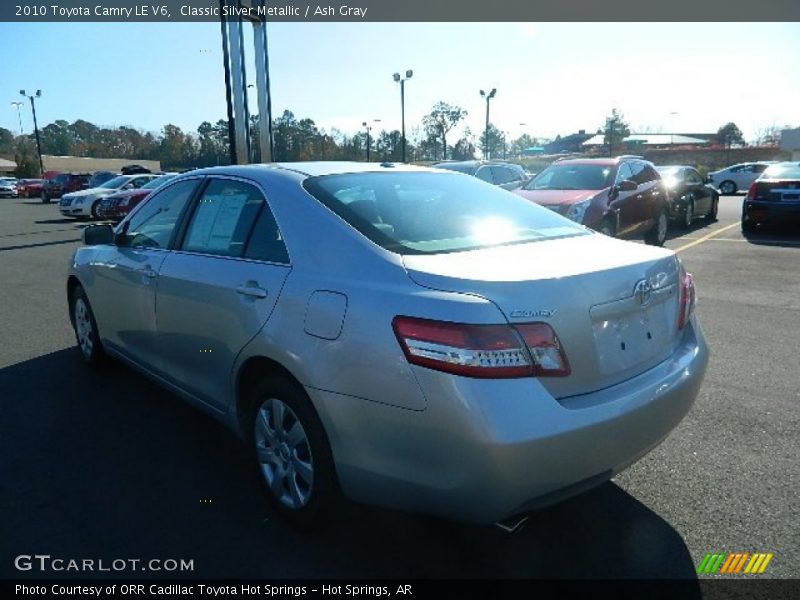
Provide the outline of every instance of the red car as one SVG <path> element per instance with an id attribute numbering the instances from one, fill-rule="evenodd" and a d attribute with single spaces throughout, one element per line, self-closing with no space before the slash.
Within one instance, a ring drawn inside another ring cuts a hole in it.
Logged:
<path id="1" fill-rule="evenodd" d="M 613 237 L 630 237 L 644 233 L 646 243 L 661 246 L 666 238 L 669 213 L 669 198 L 667 190 L 659 174 L 651 163 L 637 156 L 621 156 L 614 158 L 589 158 L 569 159 L 557 161 L 545 169 L 523 187 L 514 193 L 561 214 L 574 221 Z"/>
<path id="2" fill-rule="evenodd" d="M 125 218 L 130 211 L 149 195 L 151 191 L 165 183 L 176 175 L 171 173 L 156 178 L 139 188 L 130 190 L 121 191 L 103 198 L 100 203 L 97 210 L 98 218 L 118 222 Z"/>
<path id="3" fill-rule="evenodd" d="M 44 180 L 42 179 L 22 179 L 17 184 L 18 195 L 22 198 L 32 198 L 39 197 L 43 188 Z"/>
<path id="4" fill-rule="evenodd" d="M 91 176 L 89 173 L 60 173 L 55 177 L 44 182 L 41 191 L 40 196 L 43 203 L 49 203 L 51 199 L 58 199 L 64 194 L 78 191 L 89 188 L 88 187 Z"/>

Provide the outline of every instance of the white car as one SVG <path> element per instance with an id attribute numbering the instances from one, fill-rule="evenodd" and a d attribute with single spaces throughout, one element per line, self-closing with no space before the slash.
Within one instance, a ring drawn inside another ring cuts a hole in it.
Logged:
<path id="1" fill-rule="evenodd" d="M 97 187 L 70 193 L 63 195 L 59 203 L 59 209 L 62 215 L 79 218 L 98 218 L 97 210 L 102 198 L 120 191 L 140 188 L 159 175 L 153 174 L 138 174 L 136 175 L 123 175 L 114 178 Z"/>
<path id="2" fill-rule="evenodd" d="M 709 173 L 709 182 L 715 187 L 724 195 L 732 195 L 739 191 L 746 191 L 749 187 L 774 161 L 760 161 L 758 162 L 752 162 L 736 164 L 721 170 Z"/>
<path id="3" fill-rule="evenodd" d="M 15 178 L 6 177 L 2 177 L 0 180 L 0 197 L 8 197 L 13 198 L 18 197 L 17 182 Z"/>

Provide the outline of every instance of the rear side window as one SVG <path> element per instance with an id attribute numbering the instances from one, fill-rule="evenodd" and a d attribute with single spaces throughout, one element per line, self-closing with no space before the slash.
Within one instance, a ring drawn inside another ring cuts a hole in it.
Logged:
<path id="1" fill-rule="evenodd" d="M 288 264 L 290 260 L 280 231 L 272 213 L 268 206 L 264 203 L 249 241 L 244 256 L 251 259 L 277 263 Z"/>
<path id="2" fill-rule="evenodd" d="M 489 183 L 496 183 L 493 172 L 491 171 L 489 167 L 481 167 L 475 172 L 475 177 Z"/>
<path id="3" fill-rule="evenodd" d="M 182 248 L 186 251 L 232 257 L 243 257 L 245 246 L 265 199 L 255 186 L 235 180 L 213 179 L 202 193 L 191 219 Z"/>
<path id="4" fill-rule="evenodd" d="M 516 180 L 514 175 L 511 170 L 505 167 L 499 166 L 492 166 L 491 170 L 496 184 L 500 185 L 503 184 L 510 183 Z"/>

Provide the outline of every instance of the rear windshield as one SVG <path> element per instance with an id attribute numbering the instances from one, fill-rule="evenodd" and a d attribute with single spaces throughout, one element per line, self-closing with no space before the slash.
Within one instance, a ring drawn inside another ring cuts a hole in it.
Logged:
<path id="1" fill-rule="evenodd" d="M 782 179 L 786 178 L 795 179 L 800 179 L 800 163 L 785 163 L 783 164 L 778 164 L 770 166 L 765 170 L 761 177 L 765 179 Z"/>
<path id="2" fill-rule="evenodd" d="M 585 164 L 554 164 L 545 169 L 525 186 L 525 190 L 597 190 L 610 187 L 613 167 L 609 165 Z"/>
<path id="3" fill-rule="evenodd" d="M 303 184 L 307 191 L 366 237 L 387 250 L 401 254 L 433 254 L 460 251 L 586 234 L 585 229 L 571 221 L 516 195 L 476 179 L 448 173 L 412 172 L 366 173 L 322 176 L 307 179 Z"/>

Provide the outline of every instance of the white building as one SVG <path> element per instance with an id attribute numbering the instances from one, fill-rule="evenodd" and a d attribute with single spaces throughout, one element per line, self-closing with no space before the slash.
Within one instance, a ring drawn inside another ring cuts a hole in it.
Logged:
<path id="1" fill-rule="evenodd" d="M 791 152 L 792 155 L 791 160 L 800 160 L 800 128 L 790 129 L 781 131 L 780 149 L 786 151 Z"/>

